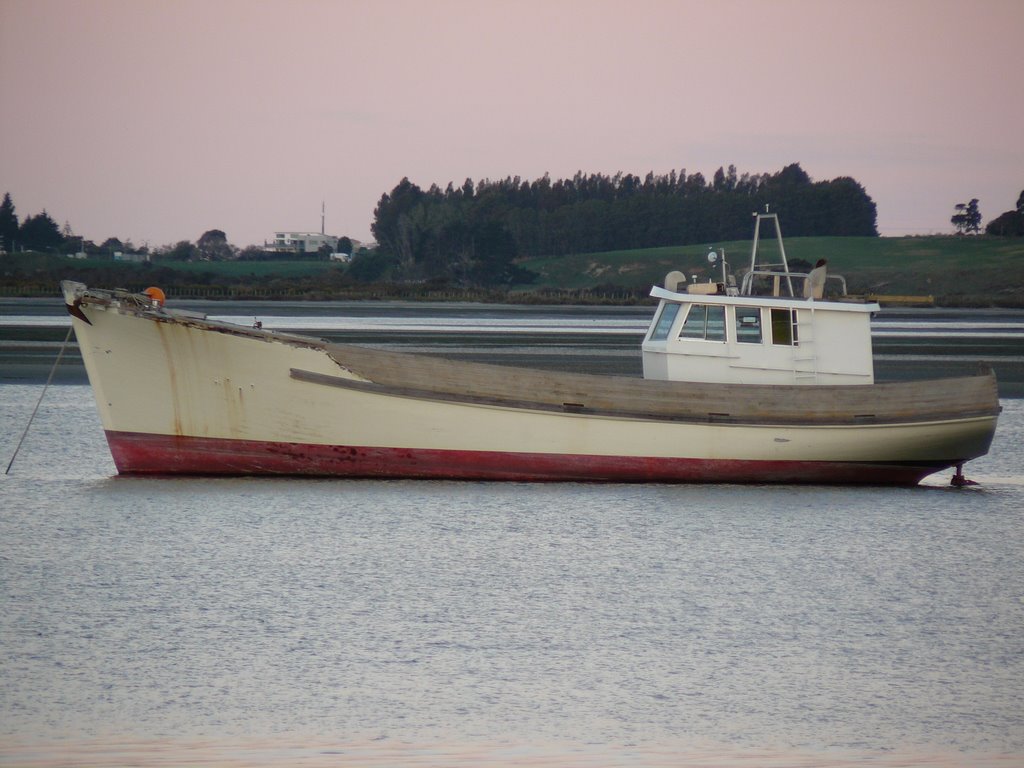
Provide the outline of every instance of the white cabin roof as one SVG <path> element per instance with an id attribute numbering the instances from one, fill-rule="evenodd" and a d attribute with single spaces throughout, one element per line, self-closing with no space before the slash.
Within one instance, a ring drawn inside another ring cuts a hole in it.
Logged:
<path id="1" fill-rule="evenodd" d="M 879 312 L 880 306 L 875 302 L 851 302 L 820 300 L 813 300 L 791 297 L 777 297 L 742 295 L 734 296 L 711 294 L 706 295 L 671 291 L 659 286 L 653 286 L 650 292 L 651 296 L 662 300 L 680 303 L 719 304 L 731 306 L 786 307 L 797 309 L 806 309 L 812 307 L 817 311 L 834 311 L 839 312 L 869 313 Z"/>

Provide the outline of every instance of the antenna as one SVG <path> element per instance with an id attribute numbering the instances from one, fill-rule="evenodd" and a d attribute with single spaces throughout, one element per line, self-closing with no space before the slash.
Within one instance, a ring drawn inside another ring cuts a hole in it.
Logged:
<path id="1" fill-rule="evenodd" d="M 324 235 L 325 233 L 325 203 L 322 199 L 321 225 L 321 234 Z"/>

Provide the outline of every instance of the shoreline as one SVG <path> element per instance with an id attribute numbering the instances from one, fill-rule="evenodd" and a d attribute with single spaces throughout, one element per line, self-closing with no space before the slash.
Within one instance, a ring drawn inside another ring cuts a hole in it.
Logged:
<path id="1" fill-rule="evenodd" d="M 365 345 L 512 366 L 626 376 L 642 376 L 640 342 L 652 309 L 645 306 L 574 307 L 569 305 L 531 306 L 502 304 L 391 302 L 298 302 L 193 300 L 173 302 L 180 308 L 211 315 L 287 321 L 287 331 L 340 343 Z M 876 381 L 897 381 L 973 374 L 981 363 L 995 369 L 1001 398 L 1024 398 L 1024 309 L 884 309 L 882 314 L 893 326 L 926 321 L 943 332 L 891 334 L 882 322 L 873 339 Z M 0 384 L 45 384 L 69 328 L 62 298 L 0 299 Z M 76 340 L 72 336 L 53 378 L 53 384 L 88 384 Z M 944 331 L 974 327 L 970 333 L 949 334 Z M 343 321 L 324 328 L 324 318 Z"/>

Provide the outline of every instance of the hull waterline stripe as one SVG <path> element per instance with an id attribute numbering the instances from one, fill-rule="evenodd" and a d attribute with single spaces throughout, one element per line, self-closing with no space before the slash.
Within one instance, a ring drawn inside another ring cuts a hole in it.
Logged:
<path id="1" fill-rule="evenodd" d="M 118 471 L 127 474 L 264 475 L 534 481 L 768 483 L 791 483 L 913 485 L 929 474 L 953 465 L 957 462 L 884 463 L 706 459 L 525 453 L 321 445 L 154 435 L 108 431 L 107 437 Z"/>

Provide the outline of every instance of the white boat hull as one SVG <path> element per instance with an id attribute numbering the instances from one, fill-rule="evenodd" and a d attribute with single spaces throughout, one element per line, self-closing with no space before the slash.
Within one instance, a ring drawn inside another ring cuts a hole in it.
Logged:
<path id="1" fill-rule="evenodd" d="M 995 428 L 998 407 L 972 408 L 963 413 L 898 420 L 799 423 L 794 419 L 738 419 L 725 414 L 694 415 L 588 406 L 583 398 L 518 398 L 420 386 L 391 386 L 346 365 L 344 350 L 313 340 L 180 317 L 116 302 L 78 302 L 72 319 L 116 466 L 121 473 L 278 474 L 321 476 L 652 482 L 801 482 L 911 484 L 931 473 L 986 453 Z M 606 377 L 575 377 L 581 382 Z"/>

